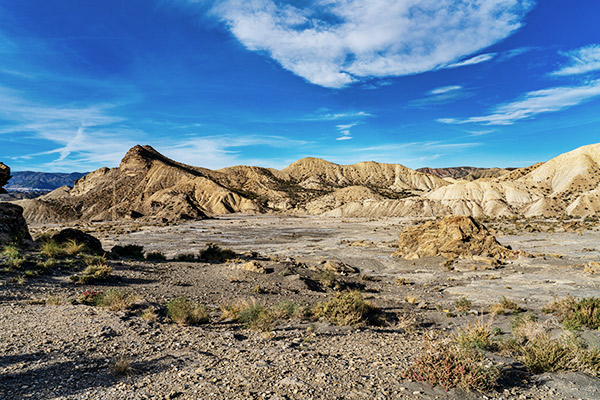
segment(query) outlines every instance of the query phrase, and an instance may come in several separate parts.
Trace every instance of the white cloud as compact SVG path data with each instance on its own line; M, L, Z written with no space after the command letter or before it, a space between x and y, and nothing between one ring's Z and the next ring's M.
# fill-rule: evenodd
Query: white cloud
M431 94L442 94L450 92L455 91L462 89L462 86L456 85L452 85L454 86L447 86L441 87L434 89L429 92Z
M458 62L447 65L447 68L455 68L464 66L473 65L492 60L496 55L496 53L486 53L488 54L483 54Z
M336 138L336 140L341 141L345 140L349 140L354 139L350 136L343 136Z
M593 44L568 52L562 54L570 58L570 64L557 71L553 72L552 75L561 76L581 74L600 70L600 45L596 44Z
M577 105L600 95L600 80L596 80L580 86L572 86L558 87L535 91L527 93L523 99L498 106L491 114L484 116L462 119L446 118L437 120L442 123L453 124L477 123L485 125L510 125L519 120L530 118L543 113L556 112Z
M468 131L469 134L470 132L470 136L480 136L489 134L494 132L494 130L483 130L481 131Z
M493 58L493 54L485 54L462 61L457 61L507 37L521 26L521 20L533 4L533 0L346 0L308 0L300 2L267 0L220 0L211 11L224 21L234 36L249 50L266 53L284 68L314 84L332 88L340 88L364 78L409 75L442 68L470 65Z
M315 114L299 119L305 121L325 121L346 120L356 118L364 118L373 117L374 115L370 113L363 111L352 111L335 113L323 112L320 111Z
M337 128L341 130L347 130L357 125L359 123L350 123L352 124L347 124L337 125Z

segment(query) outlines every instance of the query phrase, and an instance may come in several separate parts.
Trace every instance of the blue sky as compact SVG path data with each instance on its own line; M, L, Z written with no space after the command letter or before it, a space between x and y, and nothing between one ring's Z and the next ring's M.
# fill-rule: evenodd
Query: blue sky
M136 144L149 144L177 161L212 168L243 164L281 168L302 157L313 156L344 164L370 160L403 164L411 168L470 165L488 167L526 166L586 144L600 142L600 3L596 0L460 0L127 0L61 0L45 1L23 0L0 3L0 159L15 170L88 171L104 166L116 167L127 149Z

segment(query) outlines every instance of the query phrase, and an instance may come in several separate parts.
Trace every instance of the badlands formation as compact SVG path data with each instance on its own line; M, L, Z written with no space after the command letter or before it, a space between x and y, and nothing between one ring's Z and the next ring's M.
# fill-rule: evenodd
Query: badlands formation
M77 180L73 188L63 187L39 198L19 201L29 222L97 221L130 218L159 219L165 221L201 219L211 216L236 213L256 214L267 213L305 214L339 217L435 217L447 215L463 215L477 217L526 216L555 217L565 215L580 217L592 215L600 210L600 144L592 144L558 156L546 162L514 170L493 169L485 171L466 167L441 170L425 169L428 173L415 171L401 165L364 162L351 165L339 165L315 158L302 159L281 170L244 166L212 170L186 165L167 158L149 146L135 146L126 154L118 168L101 168Z

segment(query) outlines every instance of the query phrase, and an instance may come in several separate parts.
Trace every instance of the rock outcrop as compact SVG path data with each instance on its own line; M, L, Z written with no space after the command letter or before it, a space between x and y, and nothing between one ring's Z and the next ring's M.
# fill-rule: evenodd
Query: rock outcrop
M93 253L100 254L104 253L101 242L95 237L80 230L71 228L66 228L57 233L52 236L52 240L59 244L64 244L70 241L74 241L78 243L86 245L87 250Z
M431 257L440 256L448 258L462 258L485 257L505 259L517 257L519 253L501 245L483 224L478 223L472 217L460 216L447 216L440 220L430 221L420 225L407 228L400 233L398 244L398 251L393 255L409 259L416 259L424 257Z
M7 185L11 177L10 170L10 168L6 165L4 163L0 162L0 194L7 193L7 192L3 187Z

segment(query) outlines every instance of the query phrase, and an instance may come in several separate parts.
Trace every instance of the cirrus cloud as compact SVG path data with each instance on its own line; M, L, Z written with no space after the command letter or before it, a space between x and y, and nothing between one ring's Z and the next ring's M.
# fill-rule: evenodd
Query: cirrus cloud
M507 37L521 26L521 20L533 4L532 0L344 0L309 0L301 2L268 0L219 0L211 11L226 24L234 36L249 50L265 53L286 69L314 84L330 88L340 88L365 78L409 75L442 68L451 68L487 61L493 58L494 54L485 54L461 61L465 57L477 52Z

